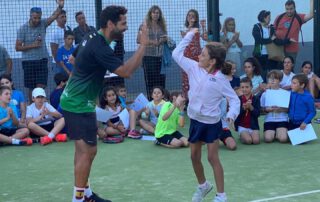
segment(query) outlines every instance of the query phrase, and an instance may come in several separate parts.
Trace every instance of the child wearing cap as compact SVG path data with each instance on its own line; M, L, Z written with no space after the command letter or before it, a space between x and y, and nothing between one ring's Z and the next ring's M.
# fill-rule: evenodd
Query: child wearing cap
M33 103L27 107L26 120L27 118L27 125L30 131L35 135L40 137L40 144L45 145L52 143L53 139L58 142L63 142L67 141L66 134L59 134L62 129L64 128L65 124L64 118L62 116L55 108L46 101L46 95L44 89L40 88L35 88L32 92L32 97Z

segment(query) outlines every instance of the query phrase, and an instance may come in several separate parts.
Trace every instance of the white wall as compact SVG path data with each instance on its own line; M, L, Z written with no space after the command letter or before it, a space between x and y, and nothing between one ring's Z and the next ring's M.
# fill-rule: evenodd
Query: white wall
M168 30L168 34L177 41L181 40L179 32L180 28L184 23L186 12L192 8L199 10L200 19L206 18L206 0L116 0L103 0L103 7L113 4L122 5L128 7L128 24L129 28L125 35L125 50L130 51L136 49L136 36L139 25L143 20L149 8L155 4L159 5L162 9L167 22ZM20 57L20 53L15 52L14 48L16 37L16 32L19 27L28 20L30 8L34 6L42 7L43 13L43 17L47 17L53 12L56 7L55 0L2 0L0 11L0 43L6 47L12 57ZM237 28L240 32L241 38L245 45L252 45L253 43L251 32L253 24L257 22L257 15L261 9L271 10L272 16L272 22L277 14L284 12L284 4L285 0L220 0L220 12L224 14L220 18L222 23L225 18L231 16L236 18ZM86 14L88 24L95 26L94 0L66 0L65 8L68 16L68 23L73 29L76 25L74 18L75 11L83 10ZM313 41L313 21L309 21L303 28L304 41ZM302 13L309 13L309 0L296 0L297 10ZM55 27L55 21L54 25L48 28L48 34Z

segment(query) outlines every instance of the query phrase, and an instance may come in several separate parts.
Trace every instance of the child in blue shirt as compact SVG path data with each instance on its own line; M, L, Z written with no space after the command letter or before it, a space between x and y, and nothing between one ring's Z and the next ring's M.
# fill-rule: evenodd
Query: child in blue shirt
M73 66L69 61L69 58L72 54L74 50L73 42L74 40L74 35L72 31L70 30L66 30L64 36L64 46L62 46L58 49L57 56L56 60L58 65L61 67L61 71L59 72L63 72L70 76L71 72L72 72Z
M311 94L306 90L304 89L307 87L308 83L308 79L306 75L304 74L296 74L292 79L291 86L292 92L291 92L289 108L289 130L299 128L303 131L305 129L307 124L309 124L316 114L315 106L314 104L314 100Z
M13 82L11 76L8 74L4 74L0 76L0 85L3 86L8 86L11 90L11 103L16 106L17 112L17 118L18 118L21 125L26 125L26 103L25 98L23 92L14 88Z
M60 109L60 98L63 91L65 87L68 80L68 76L66 74L62 73L58 73L54 75L54 80L57 86L56 87L51 93L50 96L50 104L56 109L60 112L62 112L58 109Z
M16 107L10 102L11 100L11 91L10 87L6 86L0 86L0 142L3 143L15 145L32 145L32 139L30 138L26 138L29 134L29 130L26 128L18 128L19 123L17 113Z

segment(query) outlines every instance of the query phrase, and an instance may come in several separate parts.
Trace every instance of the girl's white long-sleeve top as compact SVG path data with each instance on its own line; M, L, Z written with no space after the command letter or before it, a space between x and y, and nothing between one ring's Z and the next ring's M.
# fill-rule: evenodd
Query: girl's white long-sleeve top
M227 118L232 118L230 119L235 120L239 114L240 110L240 101L234 90L231 86L225 75L218 71L213 74L208 72L203 68L199 66L197 62L184 56L184 51L185 49L191 41L194 35L190 30L178 45L175 49L172 54L173 58L182 69L187 73L189 81L190 88L188 93L189 101L188 110L188 115L190 118L206 124L212 124L216 123L220 121L220 114L221 114L219 106L221 101L223 97L227 98L229 105L229 109L227 113Z

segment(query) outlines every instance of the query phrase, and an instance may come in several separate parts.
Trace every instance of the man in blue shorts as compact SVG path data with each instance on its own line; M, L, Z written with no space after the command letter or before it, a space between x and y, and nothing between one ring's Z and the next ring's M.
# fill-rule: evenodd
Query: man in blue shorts
M70 139L75 140L74 172L75 180L75 184L73 198L72 202L81 202L85 201L96 202L101 202L110 201L99 197L91 191L88 180L92 163L95 157L97 150L97 129L95 109L96 100L103 86L104 73L108 70L122 77L129 77L140 65L145 51L145 47L148 42L146 27L142 30L142 43L133 56L125 63L115 56L114 52L109 45L114 40L118 40L122 38L124 33L127 29L126 8L112 5L105 8L100 15L101 28L98 32L94 32L86 36L76 49L73 55L75 58L75 67L62 95L60 104L64 115L69 134Z

